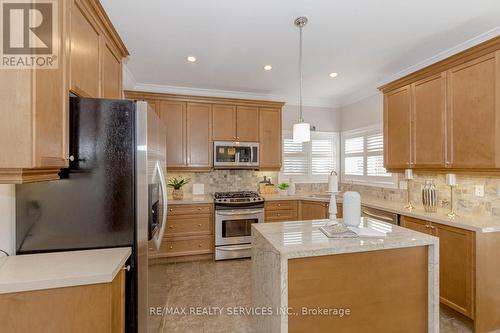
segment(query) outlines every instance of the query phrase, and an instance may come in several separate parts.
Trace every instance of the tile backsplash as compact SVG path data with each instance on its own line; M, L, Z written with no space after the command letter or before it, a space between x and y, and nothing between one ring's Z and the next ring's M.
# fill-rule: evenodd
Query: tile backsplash
M187 184L184 188L185 193L192 194L193 183L200 183L205 185L205 193L210 193L224 191L238 191L247 190L258 191L259 182L263 180L263 176L270 177L273 184L278 184L278 172L269 172L246 170L212 170L214 171L201 173L183 172L167 172L167 178L177 177L190 178L191 182ZM311 192L317 193L326 191L328 187L326 183L308 183L306 184L296 184L296 192L300 193Z
M454 206L455 210L458 214L469 215L475 215L500 216L500 177L480 176L462 175L457 173L457 185L454 189ZM421 190L424 185L426 180L433 180L438 190L438 201L442 207L442 200L450 202L450 188L446 184L446 174L415 174L415 179L411 181L410 190L411 199L414 205L418 206L422 206L421 195ZM378 187L342 184L341 189L358 191L364 197L382 200L389 200L404 203L407 197L406 190L384 188ZM484 197L475 196L475 185L480 185L484 186ZM403 179L402 174L399 179Z

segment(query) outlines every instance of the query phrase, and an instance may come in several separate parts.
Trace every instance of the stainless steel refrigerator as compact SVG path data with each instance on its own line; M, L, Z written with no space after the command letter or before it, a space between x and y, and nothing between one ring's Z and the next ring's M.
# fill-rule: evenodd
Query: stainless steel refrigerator
M148 288L148 245L159 247L166 226L167 191L163 172L166 168L166 130L156 114L143 102L70 97L69 135L69 168L61 171L61 180L17 185L16 190L16 238L17 254L116 247L132 247L132 255L128 263L131 269L126 273L126 303L125 316L126 332L147 332L148 306L147 294Z

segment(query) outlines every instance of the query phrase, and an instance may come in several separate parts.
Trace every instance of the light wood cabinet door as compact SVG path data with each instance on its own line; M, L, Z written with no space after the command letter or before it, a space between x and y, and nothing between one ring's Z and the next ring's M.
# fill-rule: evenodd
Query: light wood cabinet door
M411 147L410 143L411 139L411 104L410 87L409 85L385 94L384 99L384 155L384 164L386 169L400 169L410 167L411 161Z
M412 218L410 217L402 216L400 222L401 226L415 231L427 234L431 233L430 223L426 221L421 220Z
M281 109L275 108L260 108L259 113L260 160L260 169L269 170L280 170L282 165L282 134L281 113Z
M500 160L499 152L500 116L499 101L500 95L498 86L500 79L498 72L498 58L493 53L461 65L449 70L447 74L448 84L448 113L447 117L449 130L448 145L451 155L452 168L494 168L499 164L495 161Z
M232 105L212 105L213 119L213 127L212 132L214 141L233 141L237 139L236 128L236 106Z
M97 25L81 1L76 0L72 3L71 14L70 37L70 89L79 96L90 97L100 97L100 35Z
M237 106L236 127L237 131L236 135L238 141L255 142L259 141L259 111L258 107Z
M413 158L414 167L433 168L441 168L447 166L445 162L446 142L445 127L446 107L446 74L442 73L420 81L412 85L413 93L413 106L412 110L413 122L412 140Z
M121 57L117 55L116 51L114 51L112 46L106 41L104 43L102 57L102 76L101 81L102 91L101 95L103 98L116 99L122 99L122 70Z
M301 214L300 219L302 220L306 220L323 219L328 218L328 203L312 201L301 201L300 206L300 210Z
M439 237L440 253L440 301L468 317L473 318L474 290L474 233L470 231L443 225L432 223L436 231L436 236Z
M182 168L186 166L186 103L180 102L160 101L158 111L160 118L166 127L167 135L167 168Z
M189 167L204 169L210 169L212 166L212 130L211 126L212 122L211 104L195 103L187 103L186 122L187 134L187 138L186 142L187 146L187 163Z

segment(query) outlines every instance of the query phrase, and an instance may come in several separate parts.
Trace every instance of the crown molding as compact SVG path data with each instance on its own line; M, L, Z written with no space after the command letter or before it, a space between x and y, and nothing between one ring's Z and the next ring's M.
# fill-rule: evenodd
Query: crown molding
M463 42L451 48L441 52L418 63L385 78L379 82L378 86L383 86L419 70L438 62L458 53L466 50L481 43L485 42L500 35L500 26L499 26L488 31L470 39Z
M225 90L212 89L188 87L163 85L140 83L136 83L133 90L160 93L183 95L201 96L208 97L216 97L240 99L258 100L267 101L271 100L274 101L280 101L284 102L288 105L297 105L297 96L286 96L270 94L261 94L249 92ZM314 99L304 98L303 101L304 106L315 107L326 107L330 108L338 106L335 102L327 99Z

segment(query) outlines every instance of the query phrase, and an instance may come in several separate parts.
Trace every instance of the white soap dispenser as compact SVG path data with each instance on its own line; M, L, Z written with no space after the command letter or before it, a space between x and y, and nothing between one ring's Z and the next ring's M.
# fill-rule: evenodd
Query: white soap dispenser
M291 196L295 195L296 192L296 188L295 183L294 183L292 178L289 178L289 184L288 191L288 195Z

